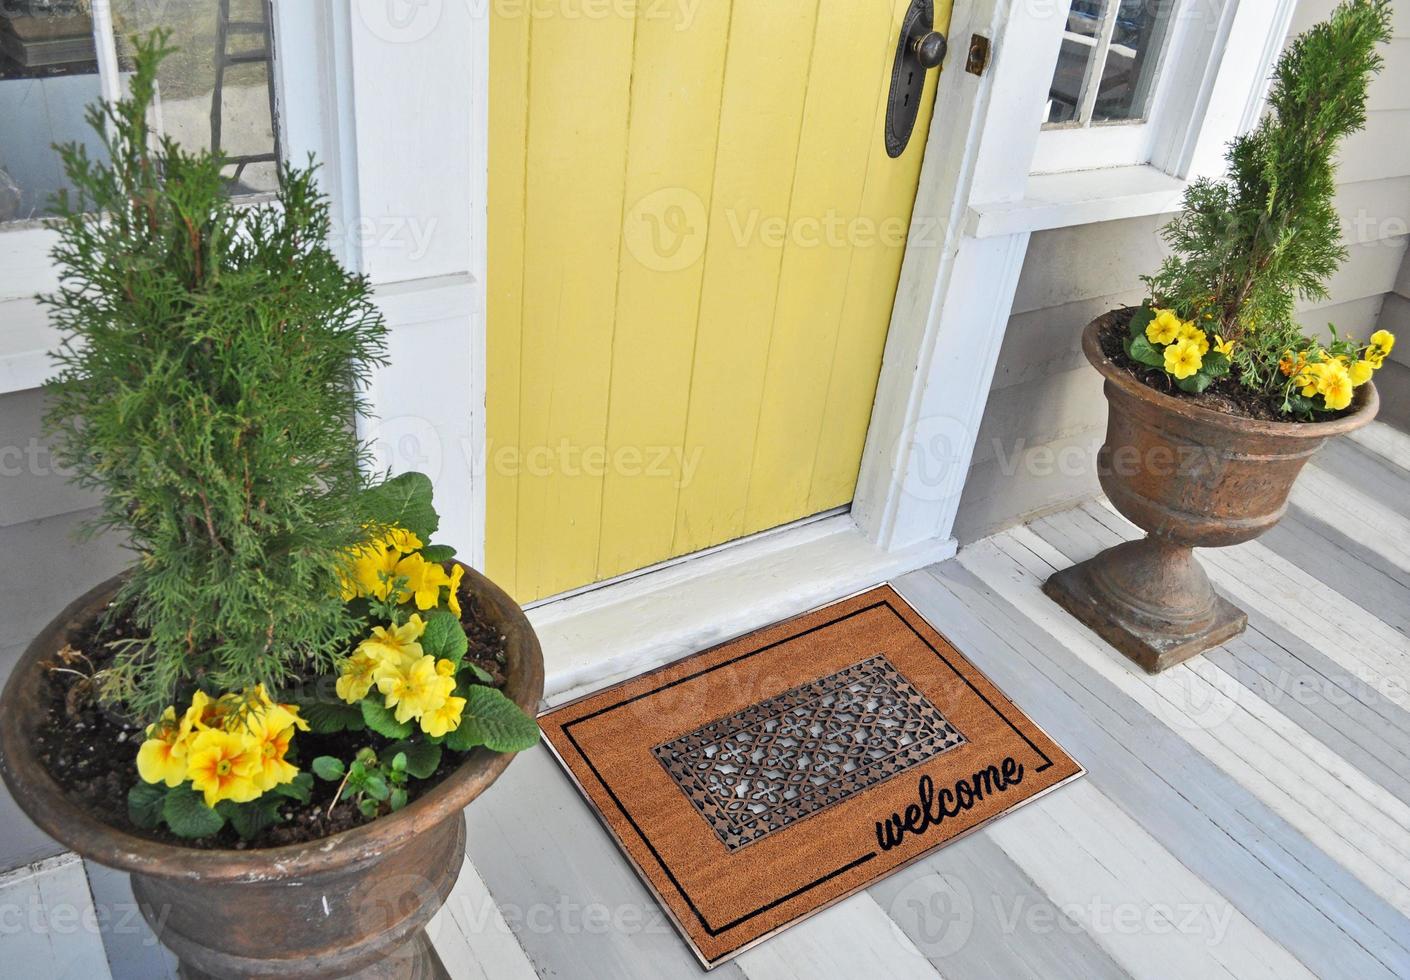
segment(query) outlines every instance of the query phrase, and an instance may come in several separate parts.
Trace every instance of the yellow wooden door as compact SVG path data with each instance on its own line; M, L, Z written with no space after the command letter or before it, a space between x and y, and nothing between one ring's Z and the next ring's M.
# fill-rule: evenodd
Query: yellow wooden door
M526 0L526 4L492 4L489 206L487 572L523 602L552 595L845 504L853 495L905 242L934 91L930 78L913 138L900 158L888 158L882 136L891 68L906 0ZM951 0L939 0L935 25L946 30Z

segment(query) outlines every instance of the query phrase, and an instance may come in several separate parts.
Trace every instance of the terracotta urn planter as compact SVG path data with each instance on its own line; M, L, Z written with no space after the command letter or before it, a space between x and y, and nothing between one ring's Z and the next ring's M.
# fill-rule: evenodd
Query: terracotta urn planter
M1119 544L1048 578L1043 590L1072 614L1149 672L1159 672L1238 635L1247 626L1247 615L1214 591L1192 548L1234 545L1257 537L1282 518L1292 486L1303 466L1328 439L1368 424L1377 415L1378 395L1371 382L1358 388L1349 413L1321 423L1290 423L1255 420L1222 413L1150 388L1105 357L1099 335L1113 322L1125 323L1124 310L1099 316L1086 327L1082 339L1085 355L1105 378L1104 391L1109 404L1107 434L1097 460L1101 487L1118 511L1148 533L1144 539Z
M35 639L17 665L0 700L0 772L18 804L48 834L92 861L131 873L134 895L160 940L180 958L184 977L414 978L447 976L423 929L451 891L464 861L465 828L462 810L500 775L513 756L477 749L467 755L460 768L402 810L347 831L301 844L250 850L201 850L160 843L113 827L69 800L32 752L38 725L41 665L105 607L119 583L115 578L75 601ZM532 716L543 689L543 664L538 640L519 606L489 580L468 568L464 574L485 615L506 636L507 695Z

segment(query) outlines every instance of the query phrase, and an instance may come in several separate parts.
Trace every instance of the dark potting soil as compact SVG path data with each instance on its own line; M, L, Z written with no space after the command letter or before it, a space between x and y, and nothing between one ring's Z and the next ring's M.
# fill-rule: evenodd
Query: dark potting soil
M339 785L315 778L309 803L283 798L279 809L282 820L243 842L228 824L219 834L196 840L180 839L163 828L149 830L138 827L128 817L127 794L138 781L136 754L145 737L144 727L97 701L90 676L113 659L112 642L132 637L135 629L126 617L115 617L113 623L90 623L64 651L58 651L48 660L40 693L46 714L37 731L37 753L41 762L70 799L98 819L125 832L169 844L202 849L249 849L275 847L314 840L370 822L352 801L343 800L328 810ZM489 673L496 688L505 686L505 638L480 615L478 600L463 582L459 594L463 625L470 645L465 659ZM327 734L299 731L293 741L289 759L305 772L314 758L328 754L348 762L361 747L368 746L379 752L393 741L368 730ZM430 778L409 780L406 787L410 801L431 790L463 762L467 754L445 750L439 767Z
M1144 365L1131 359L1125 352L1124 343L1129 331L1128 326L1133 310L1121 310L1109 321L1099 336L1102 352L1116 365L1146 386L1171 396L1189 401L1207 409L1238 417L1277 422L1305 422L1309 420L1280 411L1281 401L1275 401L1243 385L1238 378L1238 369L1235 365L1227 376L1214 380L1203 392L1197 394L1186 392L1176 386L1174 380L1162 370ZM1344 413L1321 413L1315 421L1329 421Z

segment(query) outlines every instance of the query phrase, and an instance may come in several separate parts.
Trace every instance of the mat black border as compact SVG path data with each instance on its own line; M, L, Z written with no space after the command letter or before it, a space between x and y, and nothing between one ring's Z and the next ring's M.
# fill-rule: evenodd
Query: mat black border
M883 606L897 618L997 716L1044 761L1032 771L1041 772L1054 765L1052 760L919 630L891 601L892 595L963 658L969 668L998 690L996 685L887 581L789 618L794 620L879 590L890 593L878 601L748 651L740 655L637 694L560 725L561 731L642 842L707 934L714 938L877 857L877 851L869 852L779 898L716 928L711 926L650 840L571 732L572 727L669 688ZM908 860L793 919L712 959L707 959L678 920L683 938L707 971L777 932L822 910L964 836L1086 773L1085 768L1064 749L1063 753L1077 768L1074 773L953 836L927 847ZM676 915L601 811L597 815L673 920ZM550 750L592 806L592 799L552 740L545 738ZM681 659L702 656L755 634L771 630L775 623L700 650ZM602 694L598 690L539 712L540 719ZM682 662L678 659L639 676L662 672ZM1050 741L1058 745L1035 721L1024 714L1024 718Z

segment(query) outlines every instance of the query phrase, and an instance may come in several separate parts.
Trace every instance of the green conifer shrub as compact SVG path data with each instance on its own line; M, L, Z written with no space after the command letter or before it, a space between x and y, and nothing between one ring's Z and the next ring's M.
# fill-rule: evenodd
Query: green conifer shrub
M345 271L325 244L330 228L328 205L316 188L314 168L284 168L276 201L252 206L231 201L217 156L184 151L168 138L153 139L146 122L167 37L156 33L137 45L129 98L89 110L88 120L102 137L111 162L96 162L76 143L59 148L75 193L55 202L61 284L45 301L63 338L46 421L58 440L58 459L104 498L95 527L124 535L138 557L114 607L130 617L139 635L123 643L104 678L103 695L149 721L185 687L237 691L262 683L274 690L307 671L331 672L361 627L338 593L348 550L367 538L363 504L365 449L355 435L354 420L365 407L358 393L383 356L385 328L364 279Z
M1227 176L1194 180L1184 194L1182 211L1162 232L1173 252L1148 281L1154 308L1163 308L1220 341L1232 342L1227 354L1205 352L1198 374L1174 373L1184 390L1196 392L1232 368L1241 383L1262 393L1281 408L1307 417L1340 402L1299 394L1312 386L1298 384L1301 366L1362 359L1378 367L1389 347L1384 343L1364 346L1336 337L1327 345L1306 337L1293 316L1295 299L1326 299L1326 282L1346 257L1335 207L1335 152L1343 137L1365 126L1367 82L1383 65L1377 47L1391 38L1391 8L1388 0L1344 0L1326 22L1317 24L1289 43L1275 67L1265 118L1250 132L1231 141L1226 152ZM1164 341L1141 345L1137 334L1152 317L1148 313L1133 328L1137 361L1170 371L1163 357Z

